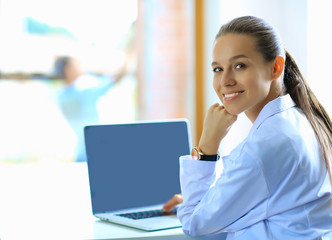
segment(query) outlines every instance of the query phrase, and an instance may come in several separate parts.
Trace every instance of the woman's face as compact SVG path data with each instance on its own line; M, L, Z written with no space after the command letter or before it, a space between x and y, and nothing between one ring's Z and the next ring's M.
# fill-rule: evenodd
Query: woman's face
M228 112L235 115L245 112L248 118L253 122L257 117L262 108L271 100L271 92L270 92L273 74L274 61L270 62L266 62L261 53L256 50L256 42L255 38L248 35L228 33L216 39L213 50L212 59L212 68L214 73L213 86L218 96Z

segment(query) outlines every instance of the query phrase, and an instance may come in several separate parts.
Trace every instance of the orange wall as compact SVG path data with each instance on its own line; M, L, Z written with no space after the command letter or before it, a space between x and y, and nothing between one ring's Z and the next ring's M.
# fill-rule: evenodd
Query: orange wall
M193 18L192 5L190 1L182 0L169 0L147 1L141 0L139 3L139 23L142 41L141 42L141 51L139 55L139 70L138 74L139 82L138 96L139 100L139 119L177 118L188 117L188 95L188 84L195 84L195 81L191 62L193 54L194 39L192 31Z

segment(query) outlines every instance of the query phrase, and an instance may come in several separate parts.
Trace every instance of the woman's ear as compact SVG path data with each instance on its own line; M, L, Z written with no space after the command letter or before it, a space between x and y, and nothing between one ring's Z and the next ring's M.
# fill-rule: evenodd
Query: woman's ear
M273 75L272 80L275 80L279 78L283 72L284 68L285 61L283 57L279 55L280 56L277 56L274 62L273 73Z

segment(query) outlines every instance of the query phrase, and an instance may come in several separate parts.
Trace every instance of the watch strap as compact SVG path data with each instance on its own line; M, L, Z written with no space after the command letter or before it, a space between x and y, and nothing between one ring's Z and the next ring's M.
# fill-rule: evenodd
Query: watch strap
M219 154L211 155L207 155L202 152L199 147L195 147L194 149L193 147L192 153L192 157L196 159L196 160L207 161L215 161L219 160L220 157Z
M205 161L215 161L219 160L220 157L219 154L215 154L217 155L201 155L201 158L198 160Z

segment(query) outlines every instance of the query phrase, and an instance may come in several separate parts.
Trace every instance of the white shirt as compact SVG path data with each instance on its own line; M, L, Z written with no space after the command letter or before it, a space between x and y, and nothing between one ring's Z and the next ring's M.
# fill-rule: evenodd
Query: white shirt
M190 156L180 156L180 178L183 197L183 203L178 210L178 216L182 223L183 231L188 235L196 236L218 234L222 232L228 232L227 239L265 240L270 239L285 239L289 240L298 239L331 239L326 236L332 230L332 209L330 205L331 195L331 185L323 158L313 130L307 119L295 105L290 96L285 95L270 102L263 108L253 125L246 139L227 156L222 157L224 169L220 176L216 176L216 162L192 160ZM327 238L322 238L323 234Z

